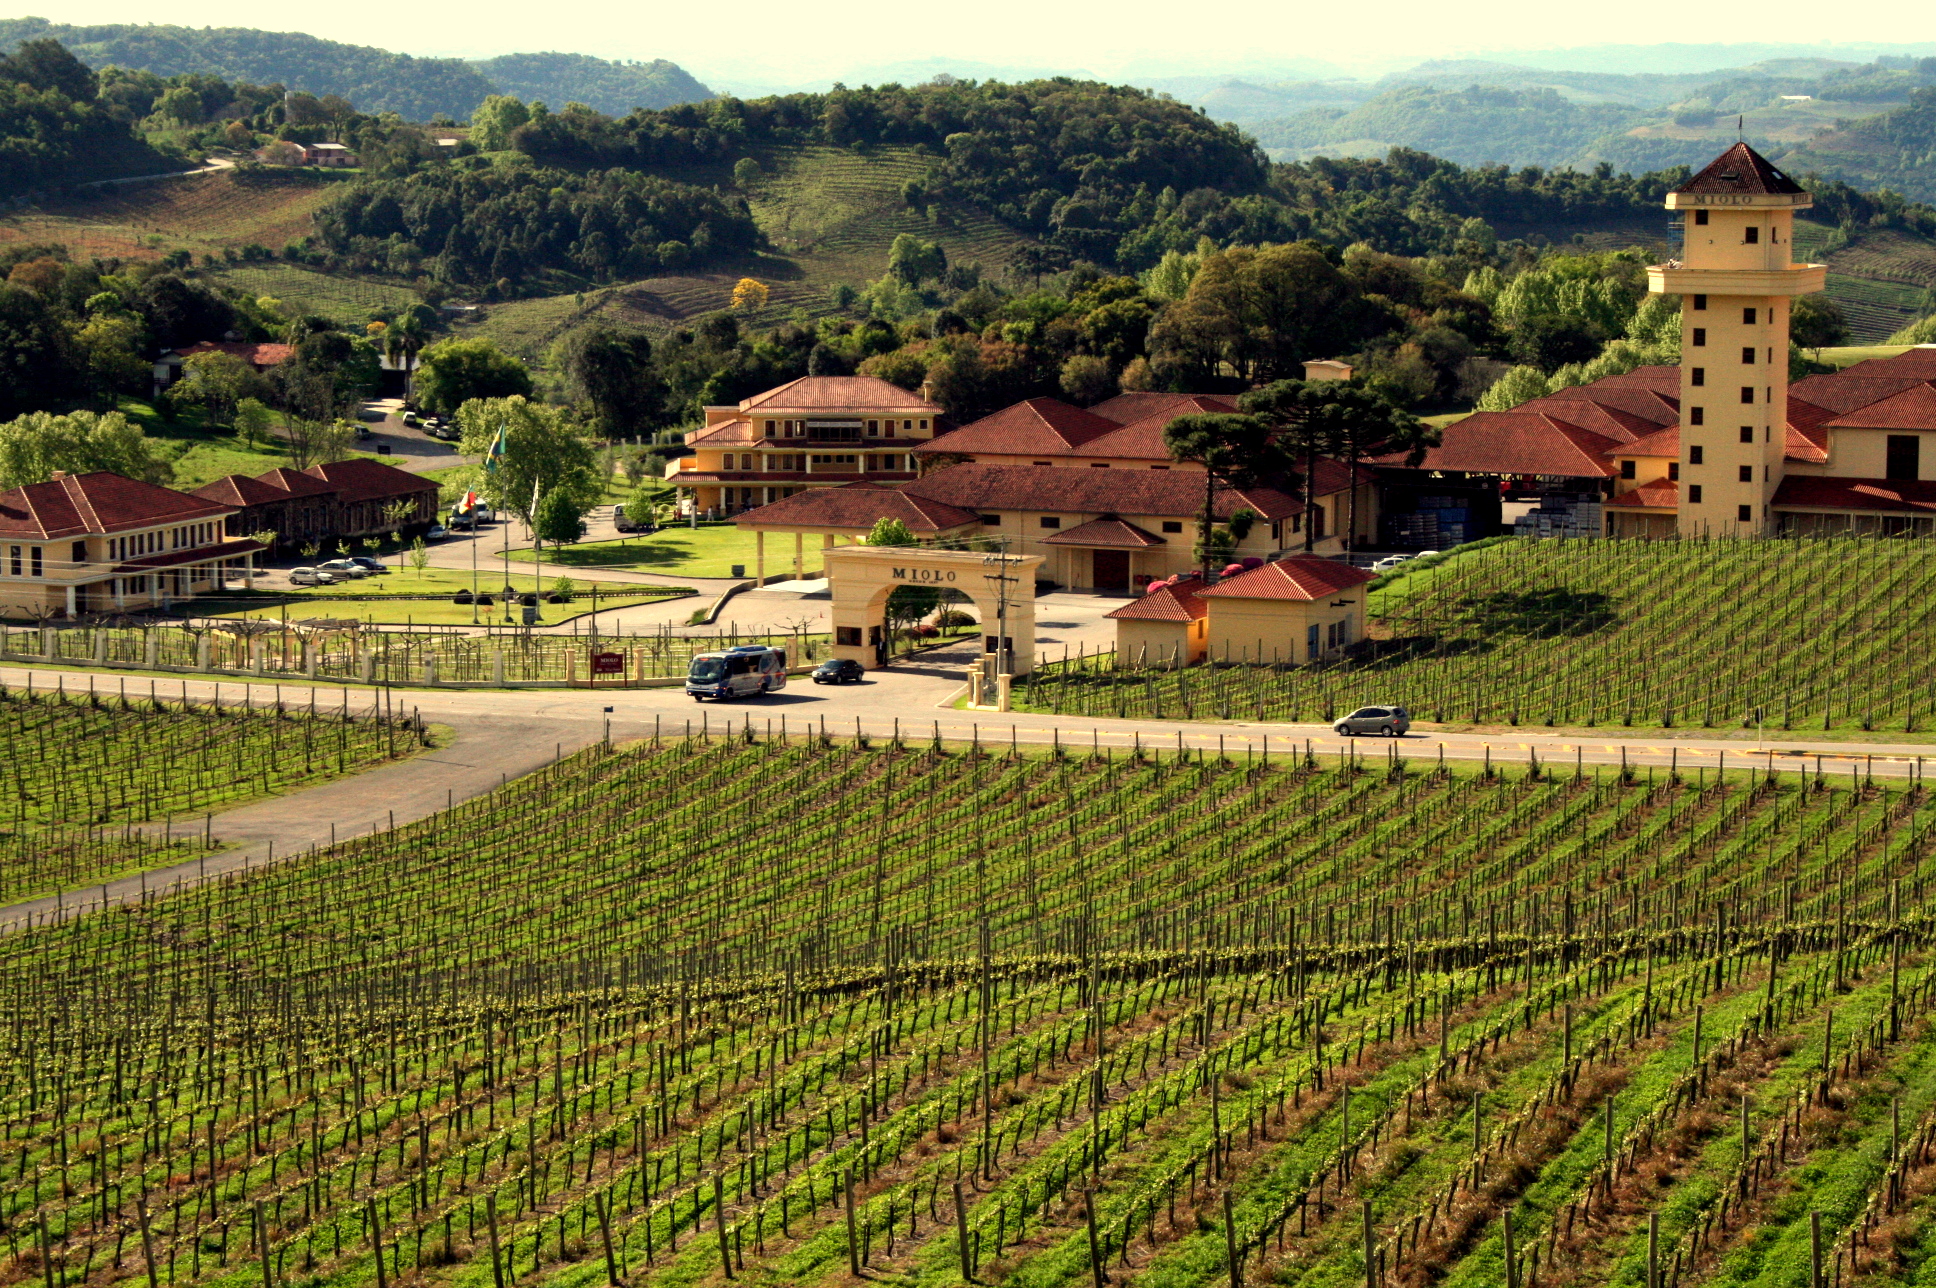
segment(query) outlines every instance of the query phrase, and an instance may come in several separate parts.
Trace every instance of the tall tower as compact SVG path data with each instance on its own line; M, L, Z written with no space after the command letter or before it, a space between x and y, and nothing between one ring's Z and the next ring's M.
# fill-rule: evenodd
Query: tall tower
M1681 535L1756 536L1772 532L1771 501L1782 479L1786 428L1788 325L1791 298L1824 289L1825 267L1791 261L1793 216L1813 204L1808 193L1744 142L1734 145L1686 184L1666 195L1666 207L1683 214L1684 259L1648 268L1650 291L1682 296L1682 334L1678 529Z

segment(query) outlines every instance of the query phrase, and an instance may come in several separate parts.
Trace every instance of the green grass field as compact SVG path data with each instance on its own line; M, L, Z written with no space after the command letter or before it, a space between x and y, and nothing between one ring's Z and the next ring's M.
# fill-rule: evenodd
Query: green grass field
M608 568L700 578L724 578L732 575L732 565L744 565L746 577L755 575L756 535L730 524L694 528L674 527L646 536L587 543L542 551L545 566L557 565L574 570ZM793 543L785 537L767 538L767 574L790 571L793 558ZM805 553L808 572L821 565L811 544ZM529 561L532 556L529 548L511 551L511 559Z
M1372 640L1339 657L1311 664L1278 641L1235 646L1213 666L1173 669L1166 656L1095 657L1043 667L1018 690L1028 709L1149 718L1326 721L1367 702L1403 703L1417 719L1447 724L1795 730L1929 733L1936 713L1915 637L1936 626L1936 551L1926 542L1845 538L1744 542L1553 541L1509 538L1392 579L1370 598Z
M420 573L409 567L335 587L299 587L258 591L249 596L203 596L196 600L198 616L300 621L309 618L350 618L374 624L404 625L419 623L434 625L471 624L472 606L451 603L450 597L474 585L470 572L432 568ZM591 611L595 587L603 608L645 602L660 590L676 594L684 588L650 588L637 585L590 581L578 574L559 570L547 562L535 578L528 563L514 569L511 583L518 593L550 594L561 576L570 576L576 598L569 604L540 604L542 615L555 620ZM475 580L482 591L497 597L504 583L502 562L482 561ZM505 614L501 602L493 609L500 618ZM354 592L354 597L342 598L344 590ZM394 555L384 560L394 568ZM614 599L614 591L630 593Z
M220 1285L724 1285L1093 1286L1098 1279L1149 1287L1582 1284L1806 1283L1811 1220L1819 1221L1824 1282L1912 1284L1936 1264L1936 1047L1924 790L1851 777L1549 772L1526 764L1452 773L1397 760L990 754L965 747L838 745L812 729L694 723L693 735L590 750L445 813L116 914L0 938L0 1042L17 1072L0 1090L12 1134L0 1210L23 1238L5 1256L16 1283Z

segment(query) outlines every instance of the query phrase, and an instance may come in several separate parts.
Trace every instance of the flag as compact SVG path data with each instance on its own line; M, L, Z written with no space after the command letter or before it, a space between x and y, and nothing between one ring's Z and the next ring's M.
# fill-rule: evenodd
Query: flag
M458 514L469 514L475 511L479 503L479 495L474 491L466 491L456 508Z
M501 425L498 433L488 448L485 457L484 466L487 472L495 472L501 458L505 455L507 426Z

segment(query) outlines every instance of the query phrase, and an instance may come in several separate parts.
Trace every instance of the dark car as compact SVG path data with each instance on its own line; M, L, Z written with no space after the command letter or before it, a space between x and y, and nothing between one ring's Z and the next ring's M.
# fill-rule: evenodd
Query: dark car
M815 684L835 684L859 682L864 678L864 669L859 662L847 659L830 659L819 664L810 675Z

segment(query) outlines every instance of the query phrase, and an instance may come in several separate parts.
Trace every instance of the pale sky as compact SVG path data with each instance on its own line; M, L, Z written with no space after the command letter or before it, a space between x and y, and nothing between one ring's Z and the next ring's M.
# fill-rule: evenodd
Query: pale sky
M1304 77L1323 72L1310 63L1331 63L1347 74L1377 75L1425 58L1592 45L1822 40L1897 44L1936 40L1936 8L1923 0L1876 0L1845 13L1860 23L1828 24L1820 4L1791 0L1693 6L1671 0L1555 5L1548 0L1491 0L1448 5L1440 0L1380 0L1350 6L1302 0L1228 0L1208 11L1151 0L982 0L974 6L855 0L836 6L791 0L720 0L702 4L539 3L517 0L398 4L391 0L331 0L330 4L265 8L258 0L211 0L160 10L146 0L16 0L22 12L65 23L151 22L286 29L413 54L474 57L556 49L616 59L670 58L718 88L804 84L939 59L1119 79L1228 73Z

